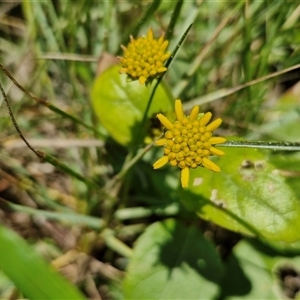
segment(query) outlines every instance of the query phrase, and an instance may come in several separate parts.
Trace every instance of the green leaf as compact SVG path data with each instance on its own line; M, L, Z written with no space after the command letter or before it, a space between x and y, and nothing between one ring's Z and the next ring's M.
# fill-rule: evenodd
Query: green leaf
M112 137L119 143L123 145L127 145L132 141L134 136L140 128L140 123L143 118L144 113L147 106L154 83L149 87L142 85L137 81L130 82L126 82L126 75L120 75L118 72L121 66L114 65L98 76L92 89L91 96L93 107L100 122L107 130ZM173 110L174 100L166 84L162 82L158 87L148 113L149 118L155 114L161 112L165 113Z
M218 284L222 273L222 269L220 259L212 243L205 239L202 233L194 226L188 227L173 219L169 219L163 222L158 222L150 225L137 241L127 272L124 283L124 295L126 299L212 299L218 292Z
M293 298L297 292L297 284L300 271L300 263L299 250L295 257L286 257L277 252L270 248L266 247L257 240L250 239L241 241L235 246L232 253L227 259L225 263L225 275L221 284L222 292L219 299L233 300L244 299L282 299Z
M68 282L45 262L42 258L40 258L26 242L14 232L0 225L0 267L3 271L15 284L26 297L30 299L81 299L79 300L85 299L79 292L79 291Z
M279 297L274 291L275 280L274 280L272 272L269 268L264 259L264 256L245 241L241 241L234 249L232 254L226 262L226 266L224 279L221 285L222 293L221 299L231 300L246 299L282 299L282 295Z
M285 179L275 167L271 164L263 153L253 149L225 149L225 156L217 160L217 164L221 167L222 172L216 173L200 168L191 171L190 188L181 191L180 196L184 204L190 209L194 211L201 217L231 230L250 235L260 236L269 240L280 240L288 242L292 242L300 239L300 209L299 200L293 192L291 188L286 184Z
M15 287L11 280L0 270L0 299L9 299L12 294L14 293Z
M298 199L300 199L300 191L299 187L300 179L300 152L290 152L292 153L288 153L274 154L270 156L270 160L279 170L279 171L285 179L285 181L291 188L294 192Z

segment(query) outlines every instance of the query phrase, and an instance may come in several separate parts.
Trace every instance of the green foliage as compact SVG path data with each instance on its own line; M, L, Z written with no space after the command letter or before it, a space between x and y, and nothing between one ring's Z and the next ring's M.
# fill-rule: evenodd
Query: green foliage
M232 254L225 264L225 274L224 279L221 285L222 289L222 298L230 299L230 300L243 298L244 299L281 299L281 297L275 289L276 283L273 276L272 271L267 264L265 260L265 256L261 253L257 251L246 242L241 242L234 250Z
M184 204L190 209L196 212L201 217L234 231L254 236L261 237L268 240L275 240L291 242L296 241L300 239L300 233L298 229L300 225L300 211L299 200L286 182L284 177L269 160L265 153L252 149L226 149L225 154L226 160L219 157L218 166L219 164L223 172L216 174L199 168L191 171L191 182L195 183L187 189L181 191L180 197Z
M85 299L72 285L65 280L46 264L43 259L38 256L28 244L12 231L0 225L0 245L1 250L0 261L0 267L10 278L16 285L24 295L30 299Z
M91 95L94 110L98 117L100 122L107 130L110 135L119 143L123 145L127 145L135 141L134 138L139 132L139 130L143 130L143 135L146 135L146 128L141 128L140 123L142 120L152 89L138 83L138 81L126 82L126 76L118 73L120 66L114 65L108 69L95 80ZM166 84L162 83L158 87L147 115L148 118L154 117L157 113L161 112L165 113L173 110L173 98Z
M219 289L218 285L222 275L222 268L220 259L212 243L204 238L202 233L194 226L188 227L177 221L170 219L163 222L157 222L148 227L141 237L137 241L124 283L124 294L127 299L196 299L203 295L210 299L217 295Z

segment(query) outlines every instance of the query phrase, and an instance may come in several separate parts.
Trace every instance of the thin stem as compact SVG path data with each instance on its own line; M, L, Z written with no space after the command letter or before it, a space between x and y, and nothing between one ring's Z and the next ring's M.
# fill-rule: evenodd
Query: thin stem
M120 172L113 177L108 183L106 187L106 189L110 189L115 183L127 174L127 173L145 154L147 152L154 146L155 142L154 140L152 143L148 144L145 148L140 151L131 159L126 160ZM158 139L162 137L164 135L162 134Z
M184 33L176 46L171 55L167 61L165 65L165 66L167 69L173 60L177 52L181 46L190 30L193 25L193 23L191 23L188 27ZM163 77L165 73L164 73L162 77L161 78Z
M31 151L32 151L40 158L48 162L54 166L65 172L70 175L85 183L90 187L95 188L99 188L99 185L95 182L91 180L90 180L78 173L73 170L66 165L62 163L54 157L41 151L34 149L26 139L24 135L22 133L13 114L6 95L1 84L0 83L0 87L4 102L8 110L9 114L10 117L16 130L21 138Z
M203 47L201 47L197 55L194 60L189 69L183 78L176 86L173 91L174 91L175 96L178 97L186 87L189 83L189 79L192 77L199 68L205 57L209 52L211 48L211 46L215 41L218 37L219 35L233 17L234 14L229 14L231 15L227 15L224 19L222 19L219 25L213 33L210 38L205 44Z
M145 125L152 102L154 98L155 93L157 88L158 87L163 75L156 81L156 82L151 92L146 108L144 112L142 121L134 143L134 146L136 146L136 149L138 148L142 138L142 135L143 129ZM136 150L135 149L133 152L133 156L134 155Z
M125 38L122 40L121 44L124 45L128 44L130 36L130 33L132 36L136 36L138 32L142 25L146 23L148 20L148 19L152 18L155 11L157 10L161 3L161 0L154 0L148 8L143 16L140 18L139 19L138 23L134 23L133 26L130 27L125 35L124 34ZM122 51L120 49L117 54L118 54Z
M154 146L155 142L154 140L151 144L147 145L144 149L139 152L126 164L125 165L123 169L115 176L120 179L121 178L127 173L130 168L144 156L146 152L147 152ZM161 138L163 135L163 134L159 137Z
M140 142L142 132L142 128L144 127L148 114L149 110L153 100L156 90L160 83L166 73L165 71L157 80L154 87L153 88L150 95L149 100L142 119L140 129L135 140L135 142L134 144L138 146ZM167 61L165 65L166 68L168 68L182 44L191 28L193 24L190 24L182 36L172 53L170 57Z
M105 229L101 234L101 235L104 240L107 247L124 257L131 257L133 253L132 249L120 240L114 236L114 234L113 230L109 229Z
M57 212L49 211L27 207L22 205L14 204L0 197L0 207L6 210L26 213L33 216L42 216L48 218L48 219L62 222L67 223L71 225L81 226L85 226L90 227L97 230L101 230L105 227L105 223L103 219L97 218L96 217L83 215L71 212Z
M183 4L183 0L177 0L177 2L174 10L171 17L170 23L169 23L166 35L166 40L170 40L173 34L173 31L176 24L176 22L180 14L181 9Z
M228 88L221 89L203 96L195 98L192 100L188 102L184 103L184 110L188 110L193 108L196 105L200 105L214 101L225 97L226 96L233 94L236 92L248 87L279 76L289 72L300 68L300 64L296 64L296 65L290 67L267 75L237 86L236 87Z
M23 87L1 63L0 64L0 68L6 76L8 76L15 85L22 91L32 99L39 103L40 104L47 107L54 112L62 116L63 117L70 119L76 123L94 132L99 136L103 136L104 135L100 132L94 127L85 123L79 119L63 111L54 105L47 101L38 97Z
M289 142L261 141L227 141L226 143L217 145L220 147L227 147L248 148L252 148L267 149L277 151L275 150L288 151L300 151L300 142Z
M114 215L117 219L122 221L126 220L144 218L149 217L153 215L166 217L167 216L173 216L178 214L180 210L179 204L177 203L172 203L172 204L165 206L142 207L136 207L122 208L117 210Z
M32 151L39 157L41 157L37 150L34 149L26 139L24 135L22 133L20 129L12 112L11 108L4 90L0 82L0 87L1 91L4 101L5 104L9 113L9 115L16 130L21 138L25 143L31 151Z
M75 171L67 166L67 165L59 161L59 160L52 156L44 152L37 150L36 151L40 158L41 158L59 169L73 177L83 182L88 186L91 188L95 188L99 189L100 186L99 186L97 182L88 179Z

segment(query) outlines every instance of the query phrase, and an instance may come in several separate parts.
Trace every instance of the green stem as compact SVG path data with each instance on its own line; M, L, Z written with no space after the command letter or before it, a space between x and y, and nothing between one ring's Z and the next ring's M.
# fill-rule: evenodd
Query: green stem
M134 207L118 209L115 213L115 217L119 220L123 221L126 220L144 218L149 217L153 215L166 217L177 215L179 212L179 206L176 202L171 204L167 206L141 207Z
M145 124L148 114L149 110L155 94L156 90L160 83L166 73L165 71L157 80L154 87L153 88L146 107L141 124L140 129L136 137L134 144L137 148L139 144L141 139L142 130ZM165 65L166 68L168 68L182 44L191 28L193 24L190 24L179 41L172 53L170 57L167 61ZM133 151L133 155L131 153L130 156L131 158L137 150Z
M300 151L300 142L290 142L262 141L227 141L226 143L217 145L220 147L228 147L249 148L254 148L267 149L277 151L275 150L288 151Z
M3 98L5 104L7 108L9 115L16 130L21 138L31 151L32 151L38 156L39 156L38 152L34 149L26 139L22 132L21 131L14 116L9 103L7 97L1 84L0 83L0 88Z
M131 257L133 252L132 249L125 244L120 240L114 236L114 232L110 229L105 229L101 234L101 235L103 238L107 247L116 252L124 257Z
M140 151L131 159L127 159L124 164L120 172L113 177L108 183L106 187L106 189L111 189L118 180L119 180L126 175L129 170L134 166L134 164L138 162L145 154L155 143L155 141L154 141L150 144L149 144ZM160 138L164 135L162 134L159 138ZM128 155L127 158L129 157Z
M148 8L145 13L142 17L137 20L139 20L138 23L134 23L132 27L131 25L126 34L124 34L124 38L121 43L121 45L127 45L129 41L130 35L135 36L136 36L140 29L142 25L146 23L149 20L147 19L153 18L153 15L156 10L157 10L161 3L161 0L154 0ZM121 50L122 49L120 49L117 54L120 54Z
M142 135L143 129L145 125L151 105L153 101L156 90L163 76L163 74L156 82L151 92L146 108L144 112L142 121L141 122L140 128L137 135L135 140L134 145L136 148L133 153L135 153L137 148L138 148L142 138Z
M67 165L61 162L54 157L48 154L38 150L35 151L37 152L39 157L56 167L61 170L73 177L85 183L85 184L91 188L95 188L99 189L100 187L97 182L88 179L75 171L67 166Z
M193 25L193 23L191 23L188 27L184 33L176 46L171 55L167 61L165 65L166 68L168 68L173 60L177 52L181 46L190 30ZM165 73L164 73L162 77L159 78L162 78L163 77Z
M181 9L183 4L183 0L177 0L177 2L174 10L171 17L170 23L169 23L165 39L168 40L170 40L173 34L173 31L176 24L176 22L180 14Z
M83 215L75 213L71 213L59 212L48 211L27 207L22 205L14 204L0 197L0 206L5 210L7 210L26 213L33 216L42 216L52 220L58 221L70 224L70 225L83 226L89 227L98 230L104 229L105 223L102 219L90 216Z
M290 67L267 75L237 86L236 87L219 89L219 90L210 93L193 99L185 103L184 104L184 110L188 110L193 108L196 105L201 105L207 103L212 102L230 95L248 87L255 85L262 82L279 76L292 71L300 68L300 64L296 64L296 65Z

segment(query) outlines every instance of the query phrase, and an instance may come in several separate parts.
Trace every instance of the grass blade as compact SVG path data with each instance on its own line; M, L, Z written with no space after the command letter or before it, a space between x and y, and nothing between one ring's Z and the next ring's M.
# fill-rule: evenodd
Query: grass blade
M79 299L77 300L85 299L78 290L65 280L62 276L57 273L41 258L40 258L26 242L14 232L7 228L0 226L0 267L4 272L16 285L25 296L30 299Z

